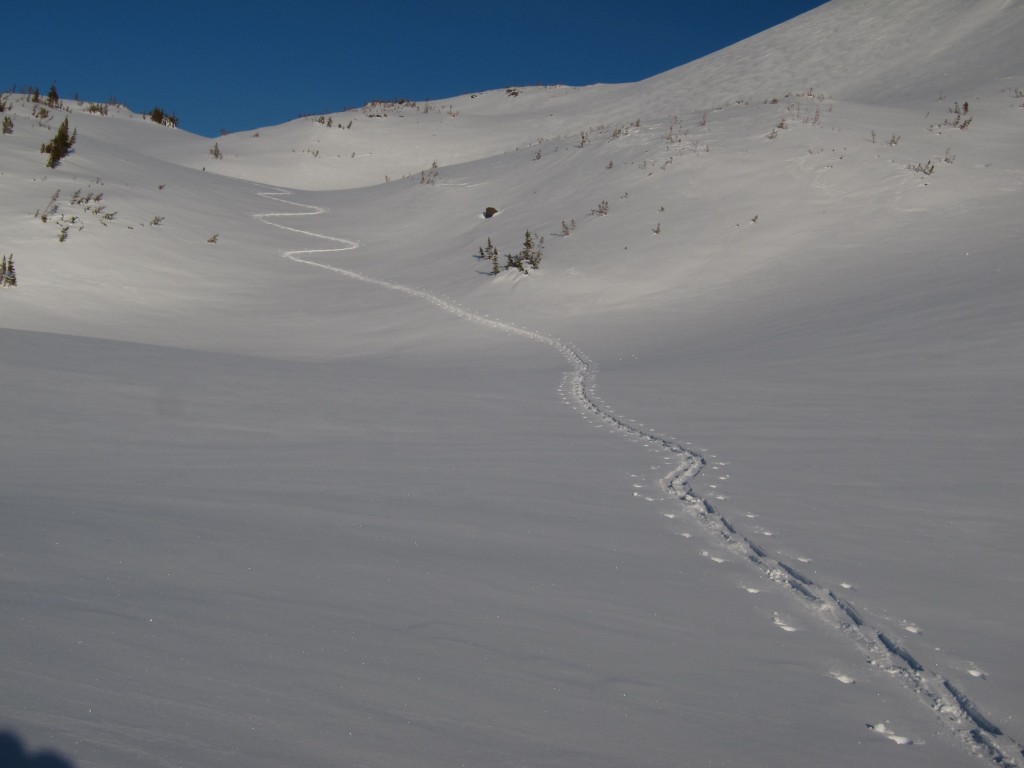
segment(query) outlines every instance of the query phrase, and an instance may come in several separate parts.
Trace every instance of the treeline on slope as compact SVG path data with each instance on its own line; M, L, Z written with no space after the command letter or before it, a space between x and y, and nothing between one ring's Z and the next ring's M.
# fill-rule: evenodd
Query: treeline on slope
M60 97L55 83L52 83L45 97L37 86L22 87L12 86L12 93L25 95L28 103L33 104L33 116L45 120L50 116L46 108L59 109L70 112L70 108L66 107ZM165 126L177 128L179 124L179 118L173 113L156 106L144 115L152 122ZM111 106L119 107L123 106L116 98L111 97L104 103L91 103L84 107L85 111L91 114L107 115ZM3 120L3 134L13 133L13 119L6 115ZM5 112L10 106L8 99L0 99L0 112ZM85 103L76 92L74 99L81 108ZM47 167L56 167L62 157L56 157L56 163ZM45 152L51 152L48 148Z

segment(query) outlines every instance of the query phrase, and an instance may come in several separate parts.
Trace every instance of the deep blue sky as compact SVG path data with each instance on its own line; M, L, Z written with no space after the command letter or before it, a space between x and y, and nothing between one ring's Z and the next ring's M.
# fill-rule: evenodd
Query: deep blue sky
M582 85L598 82L631 82L649 77L710 53L822 4L824 0L722 0L715 2L632 0L592 0L576 3L529 0L458 0L370 2L295 0L284 2L105 0L65 3L10 0L4 10L2 90L33 85L44 91L55 81L60 95L98 101L114 98L140 113L156 106L178 115L184 129L207 136L277 124L306 113L336 111L382 98L437 99L475 91L536 83Z

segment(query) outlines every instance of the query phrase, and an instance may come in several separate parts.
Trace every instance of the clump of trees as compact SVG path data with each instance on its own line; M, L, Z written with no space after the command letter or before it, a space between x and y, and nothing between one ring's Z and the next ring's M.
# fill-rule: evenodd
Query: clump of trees
M166 112L157 106L153 108L149 114L150 120L155 123L171 127L177 127L179 121L177 116L172 113Z
M489 237L486 246L479 248L476 256L477 260L488 261L491 265L490 274L496 275L505 270L515 269L525 274L529 274L528 268L539 269L543 254L544 246L544 237L537 238L537 234L527 230L524 237L523 249L514 254L510 253L504 254L505 262L503 266L499 264L499 252Z
M49 155L47 167L56 168L59 164L71 151L77 136L77 130L70 132L68 118L65 118L50 141L41 147L41 152Z

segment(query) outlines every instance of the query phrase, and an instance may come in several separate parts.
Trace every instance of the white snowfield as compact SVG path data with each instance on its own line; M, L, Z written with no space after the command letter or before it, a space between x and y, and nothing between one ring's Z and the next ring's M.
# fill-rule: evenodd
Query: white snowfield
M3 96L14 132L0 136L0 254L14 257L19 285L0 288L0 463L4 477L0 516L0 732L80 766L549 766L1024 766L1024 472L1024 3L1019 0L838 0L728 49L638 84L512 88L427 103L379 104L210 140L117 109L65 101L44 114L22 94ZM491 262L474 258L490 239L501 255L520 250L527 229L545 238L541 268L490 275ZM52 170L39 150L66 116L78 135L74 151Z

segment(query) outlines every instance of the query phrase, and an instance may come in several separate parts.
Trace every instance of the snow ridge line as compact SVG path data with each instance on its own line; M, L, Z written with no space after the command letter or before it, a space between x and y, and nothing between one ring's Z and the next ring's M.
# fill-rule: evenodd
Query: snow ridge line
M964 745L967 751L1002 768L1017 766L1013 754L1024 756L1024 747L985 716L972 701L944 676L926 669L911 654L866 620L863 614L829 588L812 580L793 566L771 556L715 509L712 503L696 492L691 484L707 464L701 454L651 430L633 425L600 405L594 394L596 367L580 350L556 338L476 313L428 291L308 259L303 255L346 252L360 247L354 240L315 233L278 223L274 218L318 215L327 212L321 207L279 199L292 193L282 188L256 194L304 210L253 214L261 222L286 231L341 244L333 248L286 250L282 258L337 273L345 277L424 300L451 314L474 323L543 343L556 349L573 367L569 388L579 408L620 433L678 456L678 464L658 482L664 491L678 499L703 527L729 550L757 567L766 577L790 590L816 617L851 640L863 652L871 665L888 673L915 694Z

